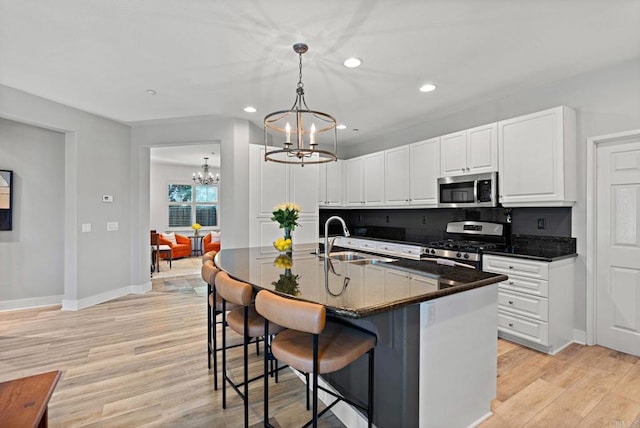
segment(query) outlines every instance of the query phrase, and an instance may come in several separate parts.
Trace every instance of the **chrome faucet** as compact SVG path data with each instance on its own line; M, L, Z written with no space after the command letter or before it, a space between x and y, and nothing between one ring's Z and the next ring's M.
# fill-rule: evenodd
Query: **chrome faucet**
M336 238L335 237L331 240L328 239L328 227L331 221L338 220L342 225L343 229L343 233L345 237L349 237L350 235L347 227L345 221L341 217L337 216L332 216L326 220L325 224L324 235L324 255L326 260L328 260L331 248L333 247Z

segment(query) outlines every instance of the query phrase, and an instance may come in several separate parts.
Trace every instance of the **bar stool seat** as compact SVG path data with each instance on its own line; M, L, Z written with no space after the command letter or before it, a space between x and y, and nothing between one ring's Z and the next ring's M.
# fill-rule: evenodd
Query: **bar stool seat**
M370 334L329 321L318 338L318 373L321 374L334 372L347 366L372 349L376 343L376 338ZM306 373L313 373L313 338L311 334L306 333L295 330L288 329L277 335L272 344L271 351L277 360Z

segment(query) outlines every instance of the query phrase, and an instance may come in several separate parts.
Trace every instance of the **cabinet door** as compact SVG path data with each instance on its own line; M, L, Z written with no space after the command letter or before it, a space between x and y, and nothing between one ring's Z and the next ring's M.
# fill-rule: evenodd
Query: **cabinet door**
M321 164L317 166L319 170L318 203L320 205L326 205L328 201L327 196L327 164Z
M309 214L314 215L318 213L318 195L319 165L313 164L303 166L297 165L286 165L289 169L289 192L288 199L281 202L293 202L301 207L301 215ZM276 165L282 168L283 165L274 163Z
M565 154L565 146L575 149L575 117L573 111L560 107L499 122L498 126L499 162L500 167L499 182L500 202L513 205L571 205L573 199L573 191L569 192L572 200L565 201L565 174L569 174L572 186L575 181L575 152ZM567 130L564 125L564 113L570 116L574 119ZM565 132L568 136L565 143Z
M384 152L385 162L385 176L384 185L385 203L389 205L405 205L409 203L409 146L403 146L398 148L388 150Z
M346 204L352 206L360 206L364 203L363 192L363 158L355 158L345 161L345 167L344 171L346 175Z
M364 156L363 172L363 180L364 202L368 205L382 205L384 202L384 183L385 179L384 160L384 152L375 153L375 154Z
M258 175L254 181L255 185L252 191L252 198L258 201L258 209L255 215L262 216L271 216L275 206L288 201L288 170L287 166L273 162L264 162L264 147L252 146L256 148L253 150L260 153L257 162ZM316 202L314 198L314 206Z
M409 194L410 203L416 205L437 205L437 179L440 175L440 138L434 138L425 141L414 143L410 145L410 156L409 170L410 178L409 182L410 196Z
M343 161L339 160L336 162L330 162L326 164L326 200L328 205L337 206L342 205L342 197L343 181L342 179Z
M498 155L497 132L497 123L490 124L478 127L467 130L467 172L472 173L494 172L498 170Z
M441 145L441 170L442 176L450 176L459 175L467 173L467 134L465 130L440 137Z

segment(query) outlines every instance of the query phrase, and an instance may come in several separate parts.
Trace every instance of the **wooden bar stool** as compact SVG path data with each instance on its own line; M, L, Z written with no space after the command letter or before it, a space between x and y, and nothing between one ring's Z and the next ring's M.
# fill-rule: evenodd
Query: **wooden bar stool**
M256 296L255 304L257 312L265 318L265 333L269 331L270 323L274 322L287 329L276 335L271 342L270 351L276 359L304 373L307 379L307 409L308 407L308 374L311 373L313 378L313 418L303 426L317 427L318 418L341 400L361 409L367 413L368 424L371 428L373 421L373 397L374 351L376 343L376 336L359 328L326 320L326 308L322 305L285 298L262 289ZM318 385L318 375L337 371L351 364L366 353L369 360L368 375L368 403L366 408L346 398ZM318 388L337 398L328 407L318 414ZM264 425L269 427L268 418L268 383L265 376L264 395ZM265 349L265 372L267 367L267 353Z
M222 313L223 321L230 329L243 336L243 383L234 383L227 374L226 347L226 328L222 329L222 378L223 382L222 399L222 407L226 410L226 385L229 384L244 401L244 426L248 427L248 383L263 377L267 377L268 371L249 380L248 375L248 345L251 338L263 336L265 337L273 335L284 329L280 326L272 322L265 330L265 320L257 312L253 303L253 289L251 285L231 278L226 272L220 271L215 278L215 288L222 301ZM228 311L228 303L240 306L235 309ZM242 392L239 387L243 387Z

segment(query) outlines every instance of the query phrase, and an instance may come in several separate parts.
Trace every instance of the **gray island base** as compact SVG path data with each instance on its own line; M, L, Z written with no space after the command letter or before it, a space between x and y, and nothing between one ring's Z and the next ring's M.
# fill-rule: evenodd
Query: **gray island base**
M283 271L275 261L278 254L267 248L221 250L215 258L216 265L237 279L250 283L257 289L266 289L289 297L325 304L329 315L344 322L359 326L376 334L378 338L375 354L374 423L376 427L462 427L475 426L491 414L491 402L496 396L497 356L497 318L498 282L505 280L506 276L424 262L396 262L383 265L356 265L335 261L331 269L326 269L323 260L305 250L294 250L291 272L298 276L296 290L279 291L277 284ZM366 358L342 370L322 377L321 382L357 401L367 403ZM331 410L348 427L366 427L366 418L348 404L340 403ZM345 287L345 278L350 279Z

